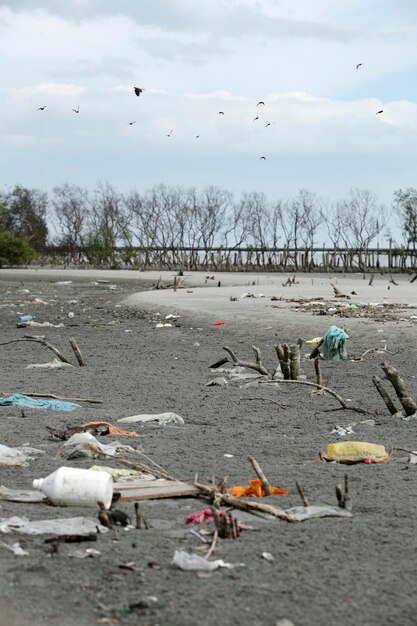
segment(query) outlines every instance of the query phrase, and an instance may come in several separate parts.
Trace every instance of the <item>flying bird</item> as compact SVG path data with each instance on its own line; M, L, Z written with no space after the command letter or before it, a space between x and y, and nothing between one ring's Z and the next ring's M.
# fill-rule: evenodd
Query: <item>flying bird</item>
M267 123L265 127L267 127L271 125L271 123Z
M137 96L139 97L144 90L143 88L138 87L134 87L134 91L136 95Z
M130 122L129 121L129 125L132 125L137 123L134 121Z
M165 136L170 137L173 131L173 129L169 130L171 131Z
M46 106L45 104L44 106L40 107L37 109L38 111L41 110L41 111L45 110Z
M201 135L196 135L196 138L199 138L200 136Z
M266 157L265 156L261 156L260 159L261 160L266 160Z
M256 106L263 105L265 105L265 102L263 101L259 101Z
M377 110L376 115L383 113L384 112L382 109L378 111Z
M358 63L356 66L356 70L357 70L364 64L362 63Z
M257 117L253 118L253 121L255 121L259 119L258 115Z
M72 109L72 111L78 114L80 110L79 104L77 108L78 109Z
M219 111L220 116L221 115L224 115L224 112L223 111Z

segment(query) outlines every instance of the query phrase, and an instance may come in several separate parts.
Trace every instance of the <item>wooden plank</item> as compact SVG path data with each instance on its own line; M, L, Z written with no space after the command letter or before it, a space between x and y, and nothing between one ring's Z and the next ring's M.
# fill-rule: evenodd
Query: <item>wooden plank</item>
M114 499L117 501L135 501L151 499L156 499L176 497L197 495L200 491L193 485L178 481L172 481L159 479L152 481L146 481L126 483L114 483Z

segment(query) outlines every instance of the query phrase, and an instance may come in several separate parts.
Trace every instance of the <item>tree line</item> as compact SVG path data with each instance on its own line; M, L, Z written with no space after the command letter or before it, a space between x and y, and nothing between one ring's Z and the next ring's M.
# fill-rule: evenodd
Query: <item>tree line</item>
M382 206L375 194L363 189L352 189L346 198L331 202L303 188L293 198L270 201L263 192L242 193L237 199L228 189L212 186L199 190L193 187L157 185L150 190L121 193L108 182L98 182L94 190L68 184L55 187L50 195L40 190L16 185L11 191L0 193L0 264L28 263L40 255L46 257L54 248L61 250L72 263L86 262L99 267L115 267L121 264L133 266L136 249L152 251L179 250L248 249L265 250L284 249L291 250L296 260L298 251L303 251L303 269L309 269L313 261L313 251L325 237L334 249L355 250L360 259L383 232L387 237L387 225L396 225L402 233L402 240L391 243L395 247L416 252L417 240L417 188L395 190L391 207ZM394 221L387 223L390 213Z

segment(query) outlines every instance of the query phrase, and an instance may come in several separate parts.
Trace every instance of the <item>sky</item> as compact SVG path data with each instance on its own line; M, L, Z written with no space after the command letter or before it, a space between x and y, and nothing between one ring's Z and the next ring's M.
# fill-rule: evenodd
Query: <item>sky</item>
M16 183L49 191L64 182L94 188L98 180L108 181L121 191L144 190L158 184L203 187L214 184L236 192L264 191L270 200L292 198L302 187L329 199L346 198L351 188L369 189L390 207L395 189L417 186L417 1L409 0L242 0L0 0L0 191L5 191ZM145 89L137 98L134 85Z

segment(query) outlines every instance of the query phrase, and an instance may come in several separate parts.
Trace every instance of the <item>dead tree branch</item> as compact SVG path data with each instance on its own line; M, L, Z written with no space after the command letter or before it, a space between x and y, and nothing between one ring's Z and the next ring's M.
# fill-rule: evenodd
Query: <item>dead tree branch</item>
M273 373L268 370L262 363L261 360L260 351L258 347L252 346L255 356L255 362L245 362L240 360L235 354L227 345L222 348L229 354L232 359L233 363L238 366L250 368L255 370L271 379L273 378Z
M12 340L7 342L1 343L0 342L0 346L15 343L31 341L34 342L39 343L44 346L50 350L64 363L71 364L69 360L54 346L46 340L42 338L34 337L25 337L16 340Z
M417 405L413 398L412 398L404 381L400 376L397 370L387 362L383 362L381 366L387 378L393 386L397 396L401 403L407 416L414 415L417 411Z

